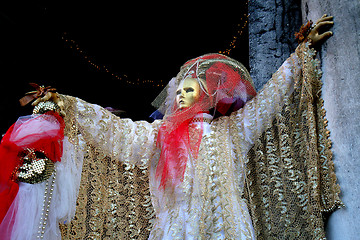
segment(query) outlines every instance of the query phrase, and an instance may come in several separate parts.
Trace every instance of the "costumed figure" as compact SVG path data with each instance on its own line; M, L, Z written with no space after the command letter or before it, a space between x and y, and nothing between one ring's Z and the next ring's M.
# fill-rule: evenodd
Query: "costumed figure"
M88 103L78 98L58 94L51 90L42 94L33 104L41 112L52 106L64 116L64 121L53 111L30 119L7 134L2 144L6 149L8 140L15 145L14 131L26 136L39 132L40 138L49 134L52 128L43 130L35 128L29 133L22 129L30 121L40 122L35 126L46 126L54 122L59 124L59 137L54 139L62 144L57 151L34 147L26 141L17 146L9 172L1 183L1 194L9 196L8 192L13 192L14 180L20 181L18 194L12 194L11 200L7 201L0 229L10 239L32 239L36 237L48 239L72 238L117 239L141 238L158 239L319 239L324 237L323 213L331 211L342 204L338 197L339 191L332 163L324 110L322 108L320 75L313 48L331 36L331 32L319 33L321 28L331 25L332 18L324 15L313 29L304 27L298 35L305 38L295 52L284 63L260 92L256 93L251 76L241 63L221 54L207 54L186 62L153 103L164 118L151 123L119 118L100 106ZM50 159L57 172L41 182L22 183L21 175L27 159L40 159L36 152L43 152L42 158ZM35 223L26 234L19 237L25 213L30 214ZM9 161L1 156L1 163ZM48 120L49 115L56 119Z

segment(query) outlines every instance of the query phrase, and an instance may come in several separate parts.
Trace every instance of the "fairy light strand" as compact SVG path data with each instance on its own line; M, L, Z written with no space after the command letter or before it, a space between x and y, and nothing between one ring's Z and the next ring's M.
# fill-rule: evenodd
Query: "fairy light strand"
M127 75L125 74L118 74L110 70L111 69L109 66L101 64L96 63L96 62L93 57L89 56L85 50L81 48L77 42L73 39L71 39L71 38L67 32L63 32L62 36L62 40L64 41L66 46L75 51L77 55L90 65L93 68L98 71L109 73L112 77L125 83L131 85L144 85L156 87L164 87L165 84L164 84L163 80L156 81L150 80L141 80L138 78L134 80L131 81Z
M93 68L98 71L105 72L111 75L115 79L122 81L127 84L135 86L139 86L140 85L144 86L161 87L165 87L165 82L162 80L156 81L148 79L144 80L139 79L139 78L132 80L125 74L119 74L111 71L109 66L101 64L96 63L95 59L87 54L87 53L84 49L80 47L78 43L73 39L70 36L67 32L63 32L62 37L63 42L64 41L65 45L71 49L76 52L76 54L86 62ZM248 14L244 14L239 20L244 24L237 24L238 29L234 36L233 36L228 48L222 51L217 52L226 55L230 55L231 51L237 47L237 42L242 35L248 23Z
M243 17L241 17L240 21L244 23L243 25L239 24L237 25L238 29L236 34L233 36L232 40L229 45L227 49L223 51L219 51L220 54L230 55L231 51L237 47L237 41L239 40L243 33L248 23L248 19L249 15L248 14L244 14Z

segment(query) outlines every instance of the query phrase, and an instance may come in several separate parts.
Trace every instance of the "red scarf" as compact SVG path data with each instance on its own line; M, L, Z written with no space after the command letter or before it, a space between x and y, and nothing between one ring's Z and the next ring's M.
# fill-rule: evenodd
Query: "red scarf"
M195 137L191 137L189 131L189 127L194 117L186 120L173 129L171 129L173 122L166 120L159 130L157 141L157 145L161 150L160 156L156 172L156 178L161 178L159 188L163 190L168 186L170 187L174 187L178 185L183 181L187 162L190 156L196 159L198 156L199 149L203 133L203 128L199 128L199 133Z

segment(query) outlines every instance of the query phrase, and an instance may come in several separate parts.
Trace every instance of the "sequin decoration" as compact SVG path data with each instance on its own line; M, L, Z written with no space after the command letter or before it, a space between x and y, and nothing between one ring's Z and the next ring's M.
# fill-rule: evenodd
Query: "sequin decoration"
M46 180L51 176L54 171L54 164L51 160L47 158L43 152L39 151L35 151L32 149L27 148L21 155L20 161L22 162L22 165L15 170L15 175L17 180L21 182L29 183L33 184L42 182Z
M58 112L60 111L60 107L54 102L50 101L45 101L47 102L41 102L35 106L34 111L33 109L33 114L43 114L49 111L53 111Z

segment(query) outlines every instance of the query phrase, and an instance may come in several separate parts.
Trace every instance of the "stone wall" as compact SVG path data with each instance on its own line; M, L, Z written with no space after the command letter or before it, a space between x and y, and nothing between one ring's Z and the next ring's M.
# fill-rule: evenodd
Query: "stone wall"
M316 20L325 13L334 16L334 20L335 24L333 28L334 36L325 43L320 54L320 58L322 62L323 78L323 96L331 133L331 139L333 143L334 162L336 168L336 172L342 191L342 199L346 207L337 211L331 215L327 227L328 239L332 240L353 239L359 239L360 227L359 228L360 218L360 143L360 38L360 1L356 0L302 0L303 21L310 19Z
M266 82L286 58L295 50L296 44L293 35L298 30L302 23L310 19L315 21L325 13L334 16L335 24L333 28L334 36L323 45L322 49L319 53L319 57L322 62L323 80L323 93L333 148L335 166L342 193L341 197L346 207L337 211L331 215L327 225L327 234L329 240L359 239L360 205L360 136L360 82L360 0L344 0L340 1L334 0L294 0L286 1L272 0L266 1L254 0L249 2L249 15L250 69L258 90Z
M249 52L250 56L249 60L251 77L253 77L255 85L258 90L270 79L272 75L290 55L295 50L297 43L294 37L294 33L301 27L301 21L300 0L266 0L251 0L248 5L249 13Z

